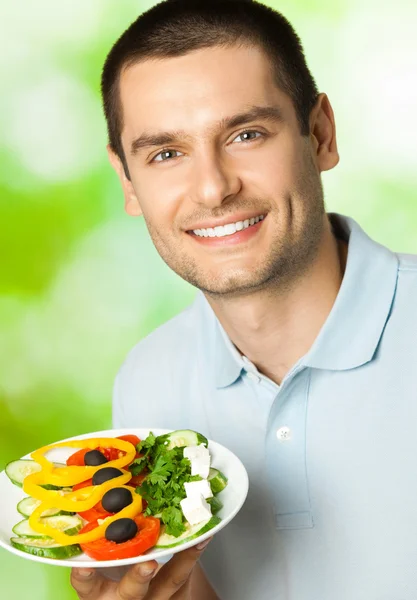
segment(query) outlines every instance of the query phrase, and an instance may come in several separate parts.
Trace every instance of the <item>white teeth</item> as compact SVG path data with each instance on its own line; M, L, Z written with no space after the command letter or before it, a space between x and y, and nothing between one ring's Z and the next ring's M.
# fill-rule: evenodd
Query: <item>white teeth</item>
M228 235L234 234L236 231L236 225L234 224L228 224L224 226L225 234Z
M254 218L248 219L234 223L230 223L223 226L218 226L214 228L201 229L193 230L194 234L200 237L223 237L228 235L232 235L237 232L247 228L255 224L264 219L264 215L261 215Z

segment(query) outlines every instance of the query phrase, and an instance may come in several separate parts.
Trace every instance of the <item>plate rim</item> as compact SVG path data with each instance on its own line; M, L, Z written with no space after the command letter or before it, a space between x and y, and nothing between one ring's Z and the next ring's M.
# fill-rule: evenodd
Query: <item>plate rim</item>
M49 565L74 568L110 568L127 566L153 560L162 559L194 546L214 535L223 528L235 517L242 507L248 495L249 479L247 471L240 458L225 446L208 438L208 443L218 448L227 455L231 455L238 465L242 472L243 478L242 484L244 490L236 506L226 518L222 519L220 523L205 533L185 543L175 547L164 550L150 551L149 554L144 554L127 559L100 561L95 561L91 559L85 560L57 559L35 556L17 549L10 544L4 543L0 538L0 547L22 558ZM55 442L50 442L51 444L93 437L115 437L128 434L138 435L138 431L147 432L153 431L157 436L177 430L164 428L133 427L131 428L124 428L106 429L94 432L72 436ZM35 449L20 458L14 460L22 460L30 458ZM3 468L0 474L7 478L10 485L15 485L9 480ZM112 435L102 435L111 433Z

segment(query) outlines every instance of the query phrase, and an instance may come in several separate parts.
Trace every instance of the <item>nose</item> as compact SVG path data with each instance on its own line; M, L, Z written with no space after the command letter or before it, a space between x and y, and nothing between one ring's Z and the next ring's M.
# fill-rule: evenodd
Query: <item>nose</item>
M196 203L212 209L219 207L233 198L240 192L241 186L241 181L234 167L230 163L228 164L227 159L220 156L213 151L209 152L205 151L196 160L194 178L194 184L192 192L192 199Z

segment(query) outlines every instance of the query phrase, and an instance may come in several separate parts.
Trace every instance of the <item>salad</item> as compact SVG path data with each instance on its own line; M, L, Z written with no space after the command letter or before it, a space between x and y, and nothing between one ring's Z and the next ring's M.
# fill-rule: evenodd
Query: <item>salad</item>
M9 540L15 548L34 555L48 558L65 559L84 553L95 560L113 560L131 558L142 554L151 548L169 548L188 541L208 531L221 521L217 514L222 507L218 494L227 486L227 477L212 466L206 438L200 433L190 430L180 430L157 436L151 432L143 441L135 435L74 440L44 446L31 454L32 460L15 460L7 465L5 471L12 483L21 487L29 495L18 503L17 510L24 518L13 527L14 536ZM66 464L52 463L45 456L48 451L59 447L67 447L78 449L66 459Z

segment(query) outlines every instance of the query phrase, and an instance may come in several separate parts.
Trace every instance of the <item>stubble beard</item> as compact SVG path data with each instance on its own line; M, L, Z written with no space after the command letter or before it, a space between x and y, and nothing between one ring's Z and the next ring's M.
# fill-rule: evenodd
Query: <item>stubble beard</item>
M183 279L206 294L216 299L249 295L265 290L274 293L287 291L307 271L317 256L323 232L325 210L323 189L320 175L315 171L311 158L300 175L295 193L288 193L284 200L289 227L283 235L280 231L282 224L282 218L278 210L271 210L266 218L275 221L275 233L268 253L259 260L257 267L234 269L228 268L227 273L205 273L195 259L188 255L181 255L175 252L174 245L167 245L152 224L147 222L149 232L157 250L164 262ZM260 202L258 206L265 207L265 202ZM236 209L243 208L241 203ZM252 203L252 208L258 204Z

